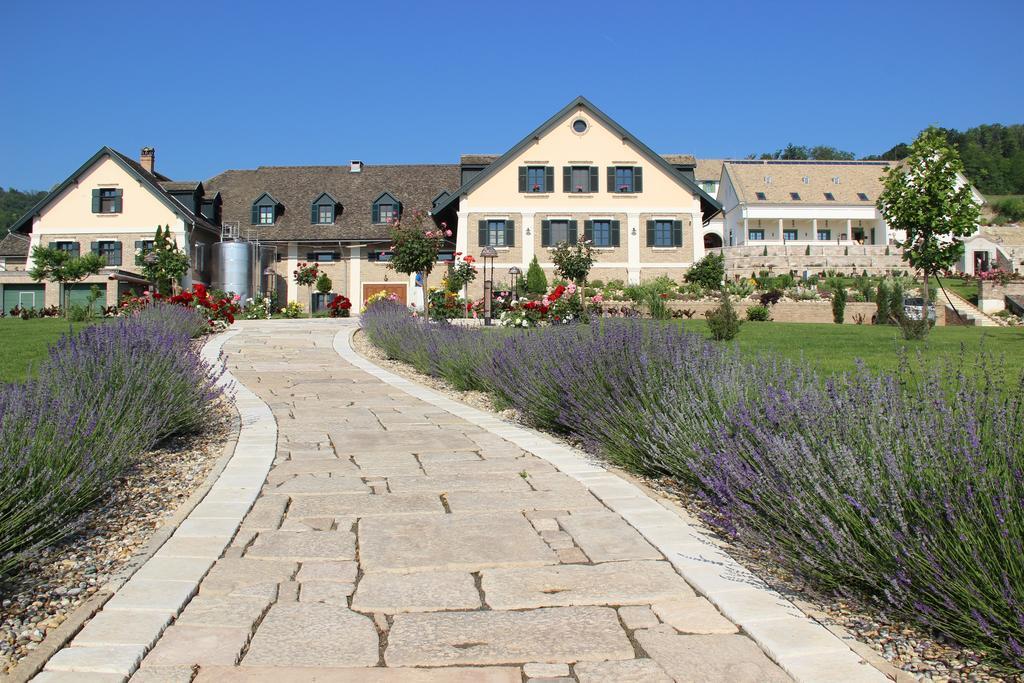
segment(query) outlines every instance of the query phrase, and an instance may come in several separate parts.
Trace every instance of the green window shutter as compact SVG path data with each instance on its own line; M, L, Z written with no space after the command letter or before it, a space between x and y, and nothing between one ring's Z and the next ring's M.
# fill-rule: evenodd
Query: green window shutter
M544 192L554 192L554 167L549 166L545 168L545 183Z
M518 169L518 177L519 193L525 193L529 191L528 184L528 169L524 166L520 166Z
M678 247L682 246L683 242L682 225L682 221L676 220L678 221L673 221L673 246Z
M121 213L123 204L123 191L119 189L115 191L114 208L114 213Z
M252 206L251 215L251 222L254 226L259 223L259 209L258 205L254 203Z
M655 221L651 220L646 221L647 245L649 247L653 247L655 244Z
M95 254L99 254L99 242L94 241L90 243L90 251Z
M593 241L593 220L584 220L584 239L587 241Z
M76 257L80 256L80 243L76 241L77 242L73 242L73 246L72 255Z
M137 250L141 250L143 247L143 241L137 239L134 243L134 248Z
M98 189L92 189L92 213L100 213L101 209L100 190Z
M615 167L607 167L607 191L613 194L616 190L615 185L615 174L616 170Z
M643 192L643 167L634 167L633 172L633 192Z
M488 237L487 220L478 220L478 246L488 246Z
M372 208L372 223L376 224L380 222L380 217L379 204L375 202Z
M571 244L575 244L578 240L578 220L569 220L568 223L568 242Z
M403 210L403 205L401 201L396 200L396 210L397 216L400 220Z
M47 246L48 246L49 249L53 249L57 248L57 242L49 242Z
M319 219L318 210L319 212L319 206L314 202L311 206L311 224L317 224Z
M572 167L566 166L563 169L563 192L567 193L571 193L573 189L572 186Z
M610 222L611 244L612 247L620 247L620 222L617 220L613 220Z
M589 186L588 191L592 193L599 191L599 184L598 180L599 168L595 166L591 166L589 173Z
M505 245L512 248L515 244L515 224L513 220L506 220L505 225Z
M549 247L551 239L551 225L549 220L542 220L542 247Z
M115 247L113 253L110 257L110 261L108 265L118 265L118 266L122 264L122 242L118 241L114 244Z

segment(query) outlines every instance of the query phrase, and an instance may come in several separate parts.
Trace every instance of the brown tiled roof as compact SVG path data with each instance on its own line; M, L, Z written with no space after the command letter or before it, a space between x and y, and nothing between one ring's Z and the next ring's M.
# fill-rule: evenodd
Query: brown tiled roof
M998 244L1015 247L1024 246L1024 226L1018 225L1007 225L1001 226L991 225L981 226L979 233L980 235Z
M500 155L488 154L465 154L460 156L460 163L470 165L487 165L498 159Z
M0 257L27 257L29 250L29 241L27 237L18 233L7 233L0 241Z
M259 227L259 239L266 241L347 240L388 239L387 225L372 224L372 204L381 194L388 192L400 202L405 213L419 209L429 212L433 200L442 190L453 191L459 186L459 166L453 165L364 165L360 173L350 173L350 166L316 166L260 167L254 170L228 170L204 182L207 196L220 192L222 196L222 221L238 221L243 235L251 225L251 206L265 191L283 206L274 225ZM325 191L342 204L333 225L311 225L311 203Z
M193 191L198 188L201 183L200 181L161 181L160 186L164 189L170 192L177 191L184 191L188 190Z
M692 165L696 164L696 160L694 156L689 154L663 154L659 156L672 165Z
M705 181L712 180L717 181L720 179L723 165L726 160L720 159L698 159L696 160L695 177L698 181Z
M874 206L883 187L882 174L890 163L877 161L854 161L834 162L727 160L724 165L735 188L740 201L750 204L831 205L849 205ZM757 200L755 192L764 192L766 200ZM824 193L832 193L834 201L825 199ZM790 193L797 193L801 199L793 199ZM860 199L857 193L864 193L868 199Z

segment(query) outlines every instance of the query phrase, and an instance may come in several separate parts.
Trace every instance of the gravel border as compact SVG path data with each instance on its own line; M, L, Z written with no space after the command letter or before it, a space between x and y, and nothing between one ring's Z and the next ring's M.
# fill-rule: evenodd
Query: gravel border
M899 678L888 665L885 672L852 649L853 638L840 636L814 620L732 558L718 541L684 510L636 485L633 477L623 477L595 462L592 456L532 428L521 426L447 397L448 392L437 392L421 385L417 378L409 379L390 372L357 352L352 343L356 329L340 330L334 337L334 348L342 358L380 380L426 402L484 428L554 465L557 469L581 483L607 507L618 514L667 557L679 574L761 647L768 656L797 681L815 682L830 681L877 683Z
M12 609L29 597L34 611L33 648L20 656L5 657L1 664L3 680L24 681L35 675L55 652L62 648L164 542L183 519L201 501L232 453L239 427L237 414L227 401L217 407L221 414L213 430L202 434L176 438L152 452L122 476L105 504L86 511L73 524L81 531L41 551L20 574L13 593L4 594L0 607L0 628L9 628L20 615ZM192 457L182 462L181 453L186 450ZM22 623L21 631L31 628Z
M989 672L978 664L980 658L977 653L941 640L923 631L883 618L866 606L838 600L828 600L808 593L792 583L777 566L741 547L725 543L729 553L803 611L841 638L858 654L898 683L926 680L935 682L998 681L1007 680ZM367 339L361 329L353 337L351 346L368 360L401 376L421 384L464 404L499 415L503 419L520 422L515 410L497 411L491 398L483 392L457 390L442 379L423 374L404 362L390 359ZM702 511L701 503L678 488L672 480L640 477L602 461L602 466L695 518L699 518ZM546 437L572 448L577 446L557 436L545 433ZM715 533L701 525L710 534Z

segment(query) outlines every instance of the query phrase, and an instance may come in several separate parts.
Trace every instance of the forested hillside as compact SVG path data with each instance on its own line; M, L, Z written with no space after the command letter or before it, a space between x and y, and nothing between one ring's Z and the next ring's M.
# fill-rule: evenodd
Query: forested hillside
M0 187L0 239L7 233L8 228L19 218L40 200L46 193L42 191L21 191L11 188L6 190Z

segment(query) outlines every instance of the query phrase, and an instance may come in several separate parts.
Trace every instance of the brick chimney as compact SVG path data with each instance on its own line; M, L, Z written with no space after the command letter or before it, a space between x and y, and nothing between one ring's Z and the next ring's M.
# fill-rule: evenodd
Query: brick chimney
M139 161L142 167L148 172L152 174L156 172L154 171L155 165L155 149L152 147L143 147L140 152L140 156Z

